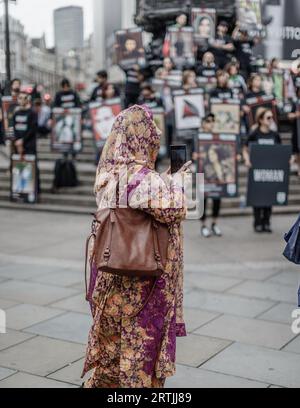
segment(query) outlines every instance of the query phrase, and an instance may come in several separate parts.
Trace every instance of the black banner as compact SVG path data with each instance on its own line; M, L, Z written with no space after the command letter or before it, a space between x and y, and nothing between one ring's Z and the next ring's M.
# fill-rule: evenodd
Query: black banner
M250 148L250 158L252 166L249 172L248 187L248 193L247 202L248 206L257 207L285 206L288 205L289 184L291 148L290 146L274 145L265 145L253 144Z

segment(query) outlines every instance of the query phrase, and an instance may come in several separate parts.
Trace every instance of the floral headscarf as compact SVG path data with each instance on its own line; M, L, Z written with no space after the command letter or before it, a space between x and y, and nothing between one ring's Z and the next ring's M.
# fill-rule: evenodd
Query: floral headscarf
M118 173L121 166L130 166L130 165L148 168L152 170L155 168L155 164L160 146L160 139L161 133L153 120L153 116L151 112L147 107L136 105L120 113L116 119L103 151L98 168L95 186L95 194L104 186L107 185L109 176Z

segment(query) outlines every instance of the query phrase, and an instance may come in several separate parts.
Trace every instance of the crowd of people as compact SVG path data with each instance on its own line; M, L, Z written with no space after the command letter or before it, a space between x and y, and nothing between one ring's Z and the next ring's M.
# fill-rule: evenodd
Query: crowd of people
M150 108L164 108L165 116L167 153L169 146L177 141L176 128L174 122L174 106L171 87L163 87L163 92L159 92L155 87L155 80L168 80L176 74L177 85L187 93L204 85L205 99L205 113L200 130L209 133L214 131L215 117L210 110L210 98L216 98L223 100L234 99L239 101L241 108L241 130L238 136L239 152L238 158L251 168L248 145L252 143L269 144L277 144L281 142L273 110L262 108L257 110L254 125L249 123L250 108L247 103L248 99L266 96L266 91L263 86L263 78L260 72L261 68L265 68L269 76L280 68L279 60L275 59L258 64L254 56L254 47L260 39L251 37L237 25L230 35L227 21L220 21L217 26L215 38L198 44L194 51L196 56L194 63L182 60L179 65L171 58L167 34L162 53L161 65L155 67L135 64L124 69L126 80L125 86L121 87L111 83L107 71L101 70L96 75L96 83L91 95L82 100L67 78L61 81L60 89L53 98L48 94L42 95L37 87L29 93L23 90L20 79L14 79L11 84L11 94L15 102L8 118L11 122L14 130L13 151L21 155L28 154L38 155L36 142L38 137L46 137L50 134L52 126L52 108L68 109L81 108L86 112L89 103L94 102L102 103L115 98L122 98L122 108L127 108L136 104L146 105ZM291 126L292 133L293 160L300 177L300 150L298 132L298 121L300 114L298 107L298 97L300 93L300 64L296 69L283 72L290 79L289 86L293 88L285 99L277 102L277 115ZM207 223L207 198L205 202L205 213L202 219L201 233L204 237L223 236L218 223L221 206L221 198L213 198L213 217L211 227ZM256 232L271 232L271 208L254 208L255 219L254 226ZM191 146L190 157L197 162L197 151L189 133L186 140ZM179 15L176 22L176 28L185 27L188 23L187 15ZM0 144L5 144L4 119L2 115L0 139ZM71 151L64 154L67 160L69 152L75 160L76 153Z

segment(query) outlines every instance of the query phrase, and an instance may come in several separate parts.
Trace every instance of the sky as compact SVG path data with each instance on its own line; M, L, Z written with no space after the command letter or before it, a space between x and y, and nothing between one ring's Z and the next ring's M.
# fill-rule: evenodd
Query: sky
M20 20L25 27L26 34L30 37L40 37L45 32L46 36L47 46L51 48L54 44L53 23L53 10L57 8L72 5L81 6L84 8L85 28L85 36L87 37L93 30L93 10L92 6L93 2L92 0L17 0L16 5L10 2L10 14L14 17ZM0 4L0 10L3 9L3 4ZM0 14L3 14L2 10Z

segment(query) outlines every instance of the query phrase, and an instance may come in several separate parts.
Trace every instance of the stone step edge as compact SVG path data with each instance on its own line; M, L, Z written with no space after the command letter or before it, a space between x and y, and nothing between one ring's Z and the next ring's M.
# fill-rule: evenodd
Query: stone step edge
M81 207L57 205L41 204L29 205L31 204L20 204L8 202L0 201L0 209L14 210L27 211L32 211L54 213L63 214L84 215L91 216L97 209L94 207ZM221 214L221 218L234 217L247 216L247 217L251 216L253 212L251 208L240 210L242 209L223 209ZM299 215L299 206L289 206L287 207L274 207L274 215Z

